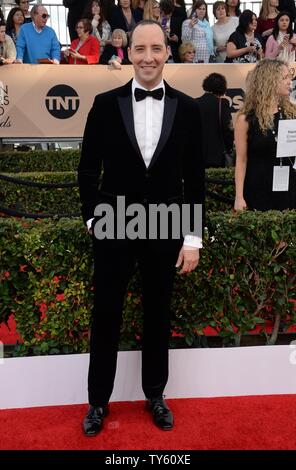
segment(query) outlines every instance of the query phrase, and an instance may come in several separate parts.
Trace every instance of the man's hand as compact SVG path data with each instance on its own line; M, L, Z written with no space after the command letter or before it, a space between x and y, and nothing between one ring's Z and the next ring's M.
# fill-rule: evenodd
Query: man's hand
M184 247L182 247L179 253L178 259L176 265L177 268L181 266L182 264L182 267L178 274L183 274L192 272L197 266L199 262L199 248L193 249L184 250Z

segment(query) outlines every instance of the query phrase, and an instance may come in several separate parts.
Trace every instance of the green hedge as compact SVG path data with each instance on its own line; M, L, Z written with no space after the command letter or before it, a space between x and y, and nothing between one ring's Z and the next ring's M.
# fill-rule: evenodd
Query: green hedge
M57 214L63 214L68 215L80 212L80 208L78 188L44 189L20 185L0 179L0 200L2 205L11 209L16 209L23 212ZM13 176L14 178L44 183L58 183L73 182L77 181L77 173L68 171L70 172L60 172L24 173L10 174L6 173L7 176ZM223 185L208 183L208 189L217 194L232 198L234 197L234 188L233 184ZM229 181L233 179L233 170L216 169L207 170L207 177ZM227 203L218 201L208 195L206 207L208 211L230 210L231 205Z
M80 213L80 207L78 187L68 188L52 188L54 189L40 188L20 185L0 179L0 202L6 207L24 212L36 213L63 214L67 215ZM63 172L57 173L45 172L43 173L29 173L7 174L5 176L12 176L18 179L43 183L66 183L77 182L77 176L76 172Z
M37 151L19 152L15 151L5 152L0 152L0 173L12 173L35 172L47 172L51 171L55 172L68 171L77 171L80 155L80 150L74 150L44 151Z
M206 172L207 183L206 184L206 188L208 191L217 195L231 199L234 201L235 194L234 179L234 168L226 168L224 169L207 169ZM206 207L207 211L223 211L231 209L234 204L230 203L217 200L210 195L206 195ZM209 180L226 180L230 184L222 184L210 182Z
M264 325L266 320L275 320L276 329L281 321L287 326L296 323L296 246L295 242L296 222L296 211L285 213L257 213L247 211L238 215L227 213L214 213L208 218L205 243L199 268L187 277L177 276L172 306L174 332L185 336L186 342L192 345L198 335L203 335L203 328L210 325L224 338L239 346L241 336L259 324ZM92 302L92 266L91 241L80 219L71 219L34 221L7 219L0 219L0 295L1 301L0 322L7 320L10 314L14 313L18 329L25 343L17 348L16 354L49 354L88 351L88 327ZM122 338L124 347L137 348L142 324L140 294L137 274L128 288L124 317ZM276 339L276 331L273 337L266 339L272 344Z

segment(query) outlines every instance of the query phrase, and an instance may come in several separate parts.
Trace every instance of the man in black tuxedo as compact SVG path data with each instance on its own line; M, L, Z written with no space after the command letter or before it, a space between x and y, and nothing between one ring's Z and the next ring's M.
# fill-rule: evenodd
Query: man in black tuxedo
M198 263L201 244L201 231L176 238L169 236L165 239L110 237L99 240L100 230L99 208L102 203L109 204L118 216L116 222L120 225L122 221L117 210L118 196L125 196L125 206L137 203L149 210L152 203L181 206L184 201L192 210L204 202L204 167L201 156L200 131L201 127L198 107L192 98L170 87L162 78L162 71L169 54L166 36L159 23L146 19L136 25L131 37L129 56L135 71L135 78L124 86L97 96L87 119L78 174L83 218L93 236L95 293L93 321L91 329L88 386L90 407L83 423L85 435L91 436L98 433L102 428L104 416L108 413L108 403L112 392L116 368L117 354L124 297L128 282L137 262L142 279L144 320L142 343L142 384L147 406L157 426L164 430L173 429L173 415L163 399L163 393L168 377L168 352L170 332L170 303L176 267L181 267L180 274L188 273L195 269ZM104 170L100 190L98 187L102 166Z

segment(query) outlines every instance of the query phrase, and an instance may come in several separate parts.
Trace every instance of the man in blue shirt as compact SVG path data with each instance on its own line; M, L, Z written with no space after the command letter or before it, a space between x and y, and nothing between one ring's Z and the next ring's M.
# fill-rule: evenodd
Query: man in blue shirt
M47 59L52 63L59 64L60 60L60 45L55 32L51 27L45 26L49 17L48 13L45 7L41 5L34 5L31 11L32 21L31 23L27 23L22 26L19 33L16 46L17 52L17 58L16 62L34 64L38 63L38 59Z

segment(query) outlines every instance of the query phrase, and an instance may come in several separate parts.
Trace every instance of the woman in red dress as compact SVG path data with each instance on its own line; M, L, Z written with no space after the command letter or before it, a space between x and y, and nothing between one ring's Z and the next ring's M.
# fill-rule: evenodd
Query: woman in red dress
M77 22L76 29L78 38L73 40L69 49L67 49L64 53L65 60L70 64L89 64L87 65L99 63L100 51L100 44L97 38L91 35L92 27L90 20L86 19L82 19Z

